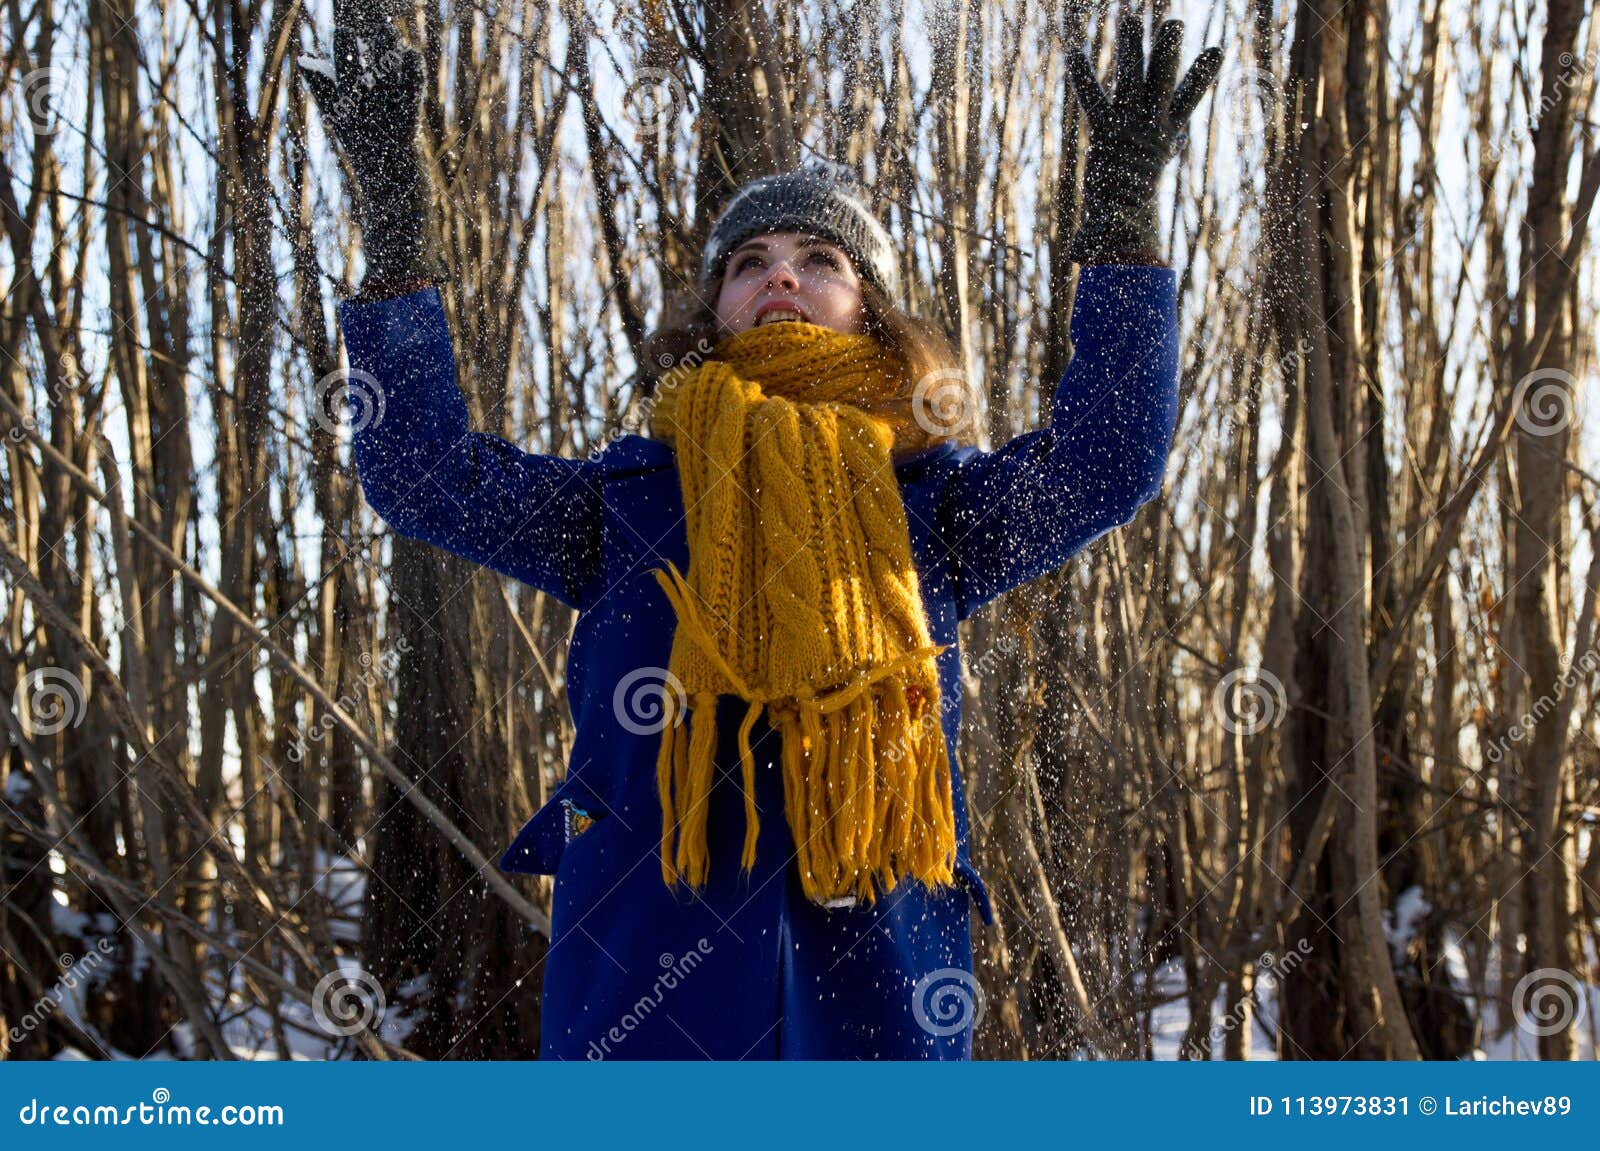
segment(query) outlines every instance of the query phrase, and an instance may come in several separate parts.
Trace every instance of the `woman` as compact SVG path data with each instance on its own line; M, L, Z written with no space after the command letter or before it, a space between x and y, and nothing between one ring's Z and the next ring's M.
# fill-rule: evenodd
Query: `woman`
M412 150L422 66L384 24L335 32L336 65L311 63L306 75L363 188L368 269L361 293L338 308L352 373L382 389L383 417L357 429L353 450L368 500L390 526L538 587L578 610L567 670L576 737L566 779L504 854L502 869L556 876L540 1050L546 1058L968 1058L975 1015L968 896L992 923L989 895L967 858L967 812L955 756L961 699L956 624L999 593L1053 570L1159 492L1176 413L1175 275L1160 262L1155 193L1180 131L1221 62L1213 48L1176 84L1182 25L1162 25L1145 72L1141 22L1120 24L1115 95L1108 99L1082 56L1071 71L1091 128L1082 225L1071 249L1082 270L1071 324L1076 353L1057 390L1050 424L987 453L960 443L923 410L941 357L897 308L900 265L892 242L846 171L818 163L747 184L718 215L701 260L701 314L685 329L710 335L659 379L648 436L624 435L588 460L538 455L469 428L440 297L422 253L421 182Z

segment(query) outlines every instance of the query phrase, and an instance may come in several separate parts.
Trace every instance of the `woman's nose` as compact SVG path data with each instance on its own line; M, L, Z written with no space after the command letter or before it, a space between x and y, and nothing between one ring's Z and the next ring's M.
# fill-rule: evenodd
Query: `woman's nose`
M788 261L784 261L776 265L771 271L767 280L767 285L785 284L795 288L799 285Z

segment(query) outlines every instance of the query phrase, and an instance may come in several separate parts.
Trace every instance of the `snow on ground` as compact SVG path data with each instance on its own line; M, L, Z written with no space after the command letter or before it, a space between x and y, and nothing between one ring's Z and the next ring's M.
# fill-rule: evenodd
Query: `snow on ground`
M1151 1018L1151 1045L1153 1059L1167 1061L1179 1059L1189 1023L1189 1004L1183 993L1185 982L1182 960L1173 959L1159 966L1152 982L1152 990L1157 996L1173 998L1152 1010ZM1273 1033L1263 1024L1276 1022L1276 985L1268 972L1258 979L1257 996L1262 1002L1262 1011L1251 1011L1252 1032L1249 1054L1250 1061L1271 1061L1277 1058ZM1220 989L1211 1006L1212 1028L1212 1059L1220 1061L1228 1032L1225 989ZM1237 1028L1242 1022L1236 1014L1232 1027Z
M1398 956L1405 952L1425 916L1431 911L1432 907L1423 896L1420 885L1414 885L1401 892L1394 907L1384 909L1384 933L1392 952Z
M383 994L363 972L357 954L368 873L358 860L319 849L315 858L313 886L307 897L321 899L319 913L342 952L337 961L346 982L332 980L322 998L326 1015L336 1028L356 1016L341 1014L341 1005L359 1014L367 1003L367 1015L376 1014L378 1036L387 1041L402 1045L418 1021L395 1004L376 1001ZM349 1059L358 1045L353 1037L330 1034L309 1004L287 999L280 1004L281 1030L277 1029L269 1012L250 1001L261 992L259 978L246 983L242 967L221 967L213 960L207 963L205 976L213 1003L222 999L222 978L226 976L231 994L219 1025L224 1039L235 1056L244 1060L274 1060L285 1057L296 1060ZM64 1061L141 1058L115 1048L84 1019L84 992L104 981L121 957L96 951L96 942L117 932L115 918L108 913L86 914L68 907L58 891L52 910L52 925L58 937L82 941L74 954L63 955L63 976L52 991L56 1011L71 1019L96 1045L92 1052L68 1045L54 1057ZM175 1052L162 1051L141 1057L148 1060L202 1058L205 1053L192 1023L185 1020L174 1027L168 1039ZM397 997L410 1001L425 996L428 978L425 974L400 986ZM238 939L238 930L224 909L207 926L220 936ZM151 958L138 938L124 935L120 942L132 944L135 968L144 970ZM307 911L295 890L287 891L288 898ZM287 964L281 972L287 980L297 975ZM250 954L260 960L261 949Z
M1445 968L1451 983L1472 1016L1481 1021L1482 1041L1471 1058L1486 1061L1538 1061L1538 1003L1552 1010L1578 1011L1575 1033L1578 1059L1595 1060L1600 1029L1600 985L1547 980L1537 985L1547 992L1542 999L1536 992L1534 1011L1516 1016L1502 1034L1499 1005L1493 998L1479 998L1469 981L1469 966L1456 931L1446 929ZM1179 1059L1189 1021L1188 1000L1183 996L1184 974L1181 960L1172 960L1158 968L1151 987L1158 997L1172 997L1152 1012L1152 1047L1155 1060ZM1269 970L1257 978L1249 1060L1278 1060L1275 1037L1278 1018L1278 982ZM1386 932L1392 945L1403 949L1429 908L1416 887L1404 891L1387 917ZM1220 1060L1228 1028L1224 990L1220 990L1212 1005L1212 1059ZM1498 948L1490 948L1486 987L1498 988L1500 979ZM1593 940L1586 936L1588 970L1597 969Z
M281 1006L282 1031L275 1031L271 1015L258 1005L241 1006L260 990L258 980L247 986L239 968L228 971L233 1011L220 1022L224 1039L237 1057L248 1060L282 1059L315 1060L350 1058L357 1047L354 1038L330 1035L309 1005L287 1000ZM68 1046L55 1056L62 1060L135 1058L113 1048L84 1021L84 994L108 976L116 958L97 959L95 944L117 927L109 913L88 915L65 906L58 893L51 920L57 935L82 942L74 957L63 957L65 975L58 986L60 1010L101 1046L95 1053ZM318 850L312 894L324 902L321 911L333 939L345 950L338 962L350 988L371 999L376 994L356 958L367 875L361 863L347 856ZM1478 995L1469 976L1470 966L1456 931L1445 930L1445 972L1471 1015L1482 1022L1483 1041L1471 1058L1479 1060L1537 1060L1539 1017L1515 1018L1502 1035L1498 1002ZM1150 985L1154 997L1164 1001L1151 1012L1152 1050L1155 1060L1179 1059L1190 1019L1181 960L1171 960L1157 968ZM1272 968L1258 972L1250 1019L1250 1061L1276 1061L1279 982ZM1600 985L1550 984L1547 1004L1559 1006L1558 993L1581 1014L1576 1032L1579 1058L1595 1060L1600 1029ZM1385 935L1396 956L1402 955L1431 908L1416 886L1403 891L1385 914ZM400 1005L426 999L428 976L422 975L398 987L395 1004L383 1003L377 1014L378 1035L390 1042L403 1045L419 1020ZM1244 1013L1236 1011L1230 1021L1222 989L1211 1004L1212 1060L1221 1059L1228 1031L1244 1023ZM171 1038L178 1058L200 1058L201 1047L191 1023L175 1026ZM1490 947L1485 987L1499 987L1498 948ZM134 940L134 963L141 969L151 961L142 944ZM206 970L214 998L221 996L215 964ZM327 996L322 999L335 1026L341 1021L336 1004ZM1292 950L1275 960L1278 970L1294 964ZM1591 971L1597 968L1592 938L1585 937ZM170 1052L145 1057L154 1060L174 1058ZM214 930L232 931L227 919Z
M1545 980L1535 985L1534 999L1529 1013L1515 1015L1510 1026L1500 1035L1500 1004L1491 998L1478 1005L1474 999L1468 1005L1478 1008L1484 1021L1484 1042L1474 1058L1507 1061L1538 1061L1539 1030L1544 1010L1578 1011L1577 1025L1574 1029L1577 1058L1594 1061L1600 1048L1600 985ZM1487 980L1488 987L1497 987L1501 976L1497 949L1492 949ZM1597 969L1593 938L1585 934L1586 957L1590 970Z

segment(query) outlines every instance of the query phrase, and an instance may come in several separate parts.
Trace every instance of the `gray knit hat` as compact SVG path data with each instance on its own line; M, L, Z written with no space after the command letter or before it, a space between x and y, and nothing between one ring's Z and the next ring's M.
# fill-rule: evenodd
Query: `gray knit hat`
M861 277L873 283L893 300L900 292L899 262L890 237L868 204L865 191L851 167L813 156L794 171L758 178L744 185L727 203L711 229L702 254L701 268L702 284L710 289L719 283L731 253L747 239L772 231L799 231L817 235L839 246L849 255Z

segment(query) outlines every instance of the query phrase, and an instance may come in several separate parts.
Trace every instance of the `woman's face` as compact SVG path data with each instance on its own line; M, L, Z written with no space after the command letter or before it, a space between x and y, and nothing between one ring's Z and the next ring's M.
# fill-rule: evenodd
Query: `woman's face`
M805 321L847 333L861 333L866 318L860 282L852 262L842 249L823 239L801 232L772 232L753 237L736 248L728 260L716 306L717 319L725 335L746 331L760 322L779 322L777 303L797 310ZM774 312L772 318L764 318L762 312Z

